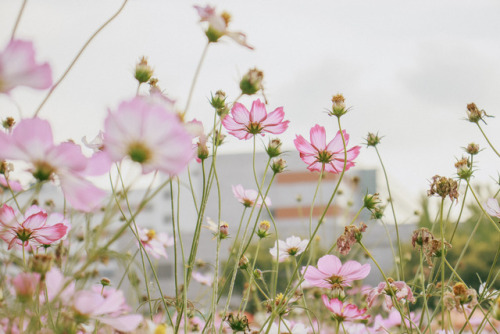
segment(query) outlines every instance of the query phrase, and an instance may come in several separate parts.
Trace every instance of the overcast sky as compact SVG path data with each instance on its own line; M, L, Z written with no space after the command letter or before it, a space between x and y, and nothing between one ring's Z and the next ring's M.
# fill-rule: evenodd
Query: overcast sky
M335 120L327 117L325 111L333 94L342 93L353 110L342 118L343 126L351 136L351 144L361 144L369 131L385 136L379 148L399 196L414 200L428 188L428 180L435 174L453 176L453 164L462 154L462 147L473 141L485 149L478 157L477 183L498 178L499 160L487 145L475 125L464 121L466 104L472 101L492 115L500 115L500 1L381 1L229 0L209 2L220 11L225 10L232 14L231 29L246 33L255 50L251 51L225 39L210 47L196 89L189 115L210 124L212 110L206 102L211 93L223 88L232 100L238 95L238 80L249 68L256 67L264 71L268 111L283 105L290 127L282 137L286 148L296 155L292 142L296 134L308 135L309 130L316 122L325 126L330 137L337 131ZM205 38L192 5L208 3L180 0L130 0L121 15L97 36L66 79L41 111L40 117L52 120L58 141L72 138L78 141L83 136L93 137L101 128L108 108L114 109L121 101L135 94L136 84L132 76L135 63L143 55L147 56L162 89L184 106L193 74L205 43ZM85 41L123 2L116 0L29 0L16 37L34 41L38 59L50 62L56 79L60 76ZM7 44L21 0L0 3L0 48ZM29 117L46 93L19 88L11 95ZM489 119L485 129L491 141L500 147L500 117ZM357 166L369 168L379 166L373 149L363 148ZM10 100L0 96L0 117L17 116L16 108ZM230 152L251 149L251 143L231 138L223 151ZM251 105L252 97L240 100L247 105Z

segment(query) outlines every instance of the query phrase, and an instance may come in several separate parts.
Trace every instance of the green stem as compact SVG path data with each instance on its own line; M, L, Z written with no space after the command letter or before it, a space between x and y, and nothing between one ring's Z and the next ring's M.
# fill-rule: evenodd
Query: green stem
M129 0L124 0L121 6L115 14L114 14L102 25L96 30L86 42L77 54L76 56L60 78L58 80L50 89L48 93L33 115L33 117L37 117L40 111L54 91L57 88L67 75L88 46L95 37L110 23L121 13L128 1Z
M445 252L444 225L443 217L444 201L444 196L441 201L440 210L440 222L441 248L441 297L442 295L441 302L441 326L443 331L445 328L445 324L444 320L445 314L444 296L445 288L445 257L446 259Z
M382 159L376 146L374 146L376 152L380 162L384 175L389 196L391 208L392 210L395 226L396 231L399 254L400 262L399 260L400 270L397 270L397 274L398 280L404 280L403 259L402 254L402 250L399 232L398 224L396 216L396 214L393 203L393 199L390 188L389 183L388 176L384 165ZM400 277L401 274L401 279Z
M23 2L20 9L17 17L11 35L11 41L15 39L15 35L19 24L24 11L25 7L27 3L27 0L23 0Z
M194 91L195 86L201 69L202 65L207 53L210 43L208 41L204 48L200 59L197 66L195 73L193 77L186 104L183 114L185 115L189 109L192 98Z
M481 132L491 148L495 153L496 155L500 157L500 153L496 150L488 138L483 130L479 124L479 122L476 122L477 125Z

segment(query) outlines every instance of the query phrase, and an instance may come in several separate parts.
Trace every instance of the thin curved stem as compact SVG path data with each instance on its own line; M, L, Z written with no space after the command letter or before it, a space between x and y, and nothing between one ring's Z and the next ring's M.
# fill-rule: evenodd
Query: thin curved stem
M478 122L476 123L481 132L488 143L490 147L495 153L496 155L500 157L500 153L496 150L490 141L481 127Z
M14 40L16 32L20 22L22 16L27 3L27 0L23 0L23 2L20 9L17 17L11 35L11 40Z
M198 64L194 75L193 78L188 96L186 103L186 105L183 112L184 116L186 114L190 106L195 87L200 71L205 58L210 44L208 41L204 48L200 59Z
M93 33L80 50L75 57L63 74L58 80L51 88L42 102L38 107L34 113L33 117L37 117L40 111L55 90L65 78L70 71L88 46L95 37L110 23L121 13L128 1L129 0L124 0L121 6L115 14L114 14L102 25Z

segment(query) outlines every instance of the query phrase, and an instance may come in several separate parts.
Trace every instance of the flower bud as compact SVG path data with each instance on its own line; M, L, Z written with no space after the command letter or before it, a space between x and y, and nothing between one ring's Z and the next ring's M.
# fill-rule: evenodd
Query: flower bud
M270 222L265 220L260 222L258 232L257 230L257 234L261 239L266 237L269 235L268 231L270 228Z
M203 160L207 159L209 155L209 151L207 146L206 143L197 143L197 157L201 160Z
M479 110L475 103L469 103L467 106L467 116L469 121L474 123L478 123L481 120L483 120L483 116L487 116L487 115L484 110Z
M286 162L284 159L278 158L280 159L273 159L272 163L271 164L271 170L276 174L283 172L287 166Z
M233 316L233 314L229 314L226 319L227 322L234 333L241 332L245 332L249 331L249 323L248 319L246 315L239 315Z
M240 259L238 264L240 269L244 270L248 267L249 261L248 259L244 254Z
M153 74L153 69L149 66L146 58L142 57L140 61L136 66L135 71L135 77L136 79L140 84L145 83L149 81Z
M378 136L378 134L368 133L366 140L366 145L369 146L375 146L379 144L381 140L381 137Z
M215 144L216 146L220 146L223 142L226 136L218 131L217 129L215 132Z
M276 138L271 140L270 140L268 145L266 149L266 151L271 159L278 156L281 155L281 146L282 144L280 139Z
M464 179L465 180L469 179L472 175L473 173L470 162L466 157L461 158L463 159L458 160L455 164L455 168L457 168L457 174L460 179Z
M226 101L226 94L222 90L218 90L211 98L210 103L213 108L217 110L219 109L226 108L225 99Z
M108 286L112 283L111 282L109 278L103 277L102 279L101 277L100 283L103 287Z
M229 228L227 223L225 222L221 222L219 229L220 237L220 239L226 239L228 237L229 233Z
M330 112L329 113L330 116L333 116L340 117L346 113L347 113L348 109L345 105L345 100L342 94L337 94L332 97L332 108Z
M470 143L465 149L466 152L471 155L476 155L479 151L479 145L474 143Z
M253 273L255 279L257 280L262 279L263 275L262 277L262 271L259 269L255 269Z
M378 192L374 194L367 194L365 195L363 200L364 206L367 209L371 211L372 210L377 206L377 204L381 203Z
M260 90L262 89L263 73L263 72L255 68L250 70L249 70L247 74L245 74L240 82L240 88L242 92L242 94L251 95L252 95L256 93Z

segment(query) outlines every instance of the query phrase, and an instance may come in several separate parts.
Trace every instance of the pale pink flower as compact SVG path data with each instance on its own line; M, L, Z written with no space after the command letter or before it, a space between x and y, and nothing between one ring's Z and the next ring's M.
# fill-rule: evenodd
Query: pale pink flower
M98 286L91 291L85 290L79 291L75 293L73 301L73 308L77 314L99 321L110 326L119 331L128 332L135 330L143 319L142 315L136 314L126 314L130 309L127 305L122 291L107 287L101 292L102 287Z
M376 297L383 294L385 298L385 302L384 306L389 310L393 307L393 301L391 296L395 296L398 301L404 299L408 302L415 302L411 288L403 281L390 281L390 287L388 287L386 282L381 282L377 287L372 289L369 293L367 299L368 305L370 308L373 304Z
M196 281L203 285L210 286L212 285L214 279L213 275L209 274L205 274L198 272L193 272L192 274L192 278Z
M371 269L370 264L361 265L358 261L348 261L342 265L340 259L334 255L325 255L318 260L318 268L311 266L303 267L302 271L305 279L311 284L317 287L328 288L333 288L340 285L341 287L350 286L350 282L366 278L370 272Z
M310 166L306 167L311 171L322 171L323 169L327 172L336 174L341 173L344 167L344 148L340 131L335 136L327 145L325 128L319 125L315 125L310 131L310 143L299 134L294 141L295 146L300 153L300 158ZM355 146L347 150L347 159L345 169L346 171L355 165L353 161L359 154L360 150L360 146ZM344 129L343 134L345 139L346 147L349 141L349 136Z
M9 179L8 182L4 175L0 174L0 186L5 187L3 188L9 189L9 185L12 191L17 192L22 191L23 189L22 185L17 181Z
M306 327L303 323L290 321L283 319L282 318L280 325L279 325L275 322L271 325L271 329L270 327L268 334L306 334L311 333L313 332L311 328L307 326Z
M489 198L486 203L484 207L486 212L490 215L496 217L496 218L500 218L500 207L497 200L494 198Z
M15 278L13 278L11 282L14 288L17 297L21 299L26 301L31 299L37 290L38 285L40 281L40 273L23 273L18 274Z
M156 233L156 231L151 229L139 229L139 237L144 248L150 255L157 259L161 257L168 258L166 251L166 247L174 245L173 238L169 237L167 233Z
M240 32L233 32L228 30L228 27L230 19L229 15L227 13L219 14L216 13L215 8L208 5L204 7L199 6L195 5L194 7L197 11L200 18L200 22L208 22L209 26L207 32L207 36L210 42L216 42L219 38L223 36L227 36L232 39L239 44L244 46L250 49L254 49L246 43L246 35Z
M401 326L401 314L397 310L393 308L389 313L388 318L384 318L379 314L375 316L374 323L371 329L377 333L389 333L389 329ZM417 315L413 312L410 313L411 324L414 328L420 319L420 315ZM404 320L407 327L410 327L410 322L405 315Z
M0 93L8 93L17 86L26 86L37 89L44 89L49 88L52 84L52 76L50 67L48 63L38 64L35 61L35 54L32 42L19 40L11 40L5 49L0 52Z
M65 237L69 229L69 225L62 215L53 213L48 217L47 213L37 206L33 206L26 210L24 217L18 220L19 213L15 212L13 208L5 204L0 209L0 238L7 242L10 250L16 244L27 247L29 247L31 241L36 244L49 245Z
M165 109L163 105L152 103L143 97L136 97L130 101L120 103L117 112L110 112L105 120L104 149L113 161L119 161L126 157L142 165L143 174L158 170L171 175L175 175L181 172L193 157L192 138L185 129L176 115Z
M367 319L371 316L366 314L367 309L359 309L356 305L348 303L344 303L336 298L330 300L326 295L323 295L322 298L324 305L332 312L335 319L339 321L348 321L363 320Z
M61 271L57 267L52 267L46 274L45 276L46 294L48 301L53 301L56 297L61 300L63 304L68 304L74 294L75 290L75 284L74 280L69 283L65 282L71 278L65 278ZM41 296L43 301L45 301L45 294Z
M253 102L250 113L243 104L235 103L230 114L226 115L222 121L222 123L231 135L233 135L239 139L243 139L247 140L258 134L264 135L265 132L275 134L282 134L288 127L289 121L283 121L284 115L283 107L276 108L274 111L268 114L265 105L258 99Z
M252 207L255 203L256 207L261 207L263 203L262 199L256 190L250 189L245 190L241 184L232 187L233 194L239 202L243 204L246 207ZM266 197L264 201L268 207L272 205L270 198Z
M278 257L280 263L284 261L291 256L295 256L300 254L304 252L306 248L309 241L306 239L302 240L298 237L294 236L291 236L284 241L280 240L276 241L274 247L270 249L270 253L275 259L277 255L278 244L279 246L279 255Z
M10 136L0 131L0 159L22 160L32 164L31 173L40 181L50 180L57 176L66 199L75 209L88 212L97 208L100 204L106 193L85 179L85 175L98 175L88 173L88 159L83 155L79 146L71 142L65 142L58 145L54 145L52 132L49 122L38 118L23 119L13 130Z

